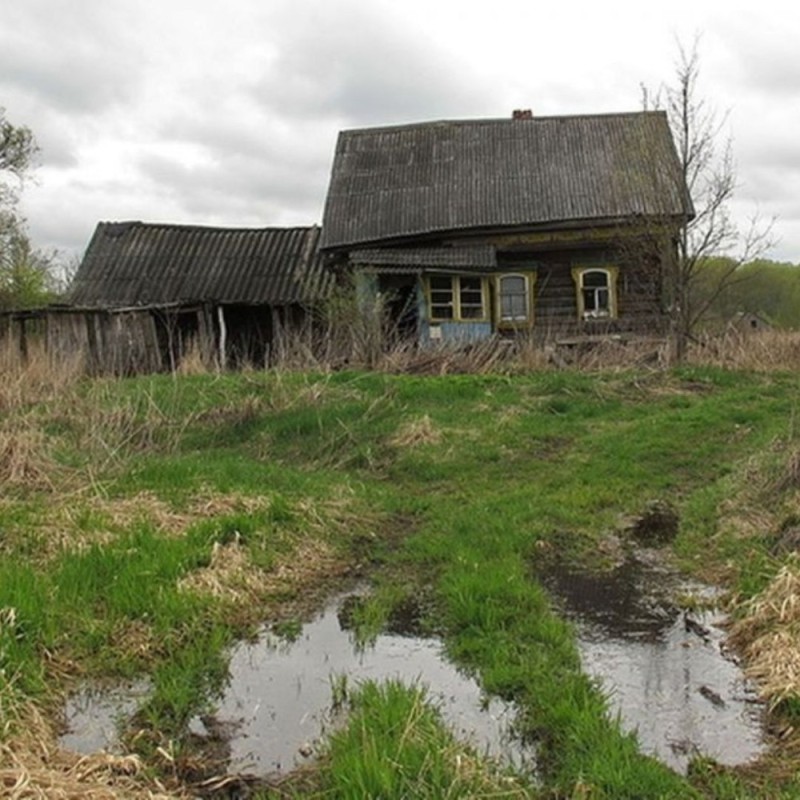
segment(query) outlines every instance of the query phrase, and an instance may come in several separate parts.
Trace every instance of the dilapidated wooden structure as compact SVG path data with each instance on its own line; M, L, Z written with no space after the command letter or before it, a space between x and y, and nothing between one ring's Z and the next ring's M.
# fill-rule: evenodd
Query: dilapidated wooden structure
M195 352L223 367L245 363L268 364L285 339L309 323L308 309L328 296L333 284L331 272L324 268L318 251L319 227L240 229L130 222L102 222L96 228L65 303L43 309L6 313L0 331L24 354L32 338L43 340L49 354L57 358L83 357L90 373L124 374L175 369L189 352Z
M693 211L664 112L649 112L536 118L529 112L516 112L511 119L445 121L344 131L339 134L324 214L320 247L339 269L355 273L364 293L381 294L404 333L420 342L479 340L495 334L524 333L537 339L563 341L665 332L667 325L665 283L675 254L675 238Z

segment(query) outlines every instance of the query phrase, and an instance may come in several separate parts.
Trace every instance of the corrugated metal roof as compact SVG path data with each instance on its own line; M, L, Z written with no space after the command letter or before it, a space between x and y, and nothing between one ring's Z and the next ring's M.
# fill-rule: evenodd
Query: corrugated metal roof
M241 229L127 222L100 222L97 227L72 285L68 301L73 305L111 307L206 301L210 302L282 305L311 302L325 296L333 285L333 276L323 265L318 249L320 227Z
M340 248L402 240L421 235L479 229L516 228L568 222L612 222L637 215L682 216L692 213L666 117L662 111L637 113L516 119L430 122L403 126L344 131L339 134L323 221L321 248Z
M349 255L350 262L355 265L378 267L391 267L438 268L493 269L497 267L496 251L493 246L438 247L371 248L351 251Z

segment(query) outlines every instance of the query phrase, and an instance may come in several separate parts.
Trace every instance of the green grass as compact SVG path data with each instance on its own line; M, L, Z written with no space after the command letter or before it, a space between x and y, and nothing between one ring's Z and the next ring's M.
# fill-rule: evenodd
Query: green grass
M258 617L274 615L275 605L237 609L217 598L179 589L181 579L209 564L214 547L238 541L264 575L309 537L321 538L363 565L379 568L375 600L359 612L362 630L373 636L397 602L424 595L428 629L442 632L451 657L477 677L486 691L514 701L521 710L516 727L537 746L543 797L645 798L746 795L747 787L725 771L685 780L638 752L635 741L608 718L603 693L582 673L570 626L558 617L534 575L545 553L592 560L605 537L624 536L626 525L653 500L668 500L679 512L682 528L673 549L689 569L726 576L732 590L749 597L763 587L779 566L768 550L773 531L741 539L723 526L719 509L750 481L743 467L761 453L765 486L778 474L793 446L799 379L789 374L760 375L694 368L667 372L589 374L567 371L515 376L408 377L343 372L330 375L261 373L177 378L167 376L82 383L75 394L30 408L52 436L53 473L63 477L65 492L89 485L108 502L151 494L179 513L205 494L270 499L262 506L194 518L182 531L165 533L144 507L141 520L115 522L91 505L78 503L69 523L77 545L53 549L48 519L55 496L18 490L0 508L0 609L14 609L13 624L0 625L0 675L14 676L14 691L35 698L46 695L48 654L80 664L87 675L150 674L154 689L140 716L151 730L179 738L187 720L206 705L225 680L225 647ZM361 689L348 726L334 738L318 779L334 797L470 796L447 758L435 764L425 750L454 748L418 690L391 685ZM397 432L425 417L435 437L405 444ZM790 500L791 490L751 499L776 511ZM124 634L141 629L150 637L144 651L124 645ZM397 741L411 715L420 726L419 739ZM351 511L337 521L323 509L344 502ZM293 616L282 629L288 637L297 633Z
M359 687L348 699L350 713L347 727L331 735L323 758L325 765L320 789L322 796L356 800L367 798L418 798L432 800L487 797L504 798L532 797L533 788L529 782L506 775L498 768L457 742L441 721L438 711L427 699L423 689L393 681L379 685L369 682Z

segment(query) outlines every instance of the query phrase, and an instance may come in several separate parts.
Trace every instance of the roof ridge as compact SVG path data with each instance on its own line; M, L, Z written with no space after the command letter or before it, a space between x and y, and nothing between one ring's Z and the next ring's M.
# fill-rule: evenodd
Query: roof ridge
M415 129L440 125L464 126L473 125L489 125L501 123L533 123L540 121L597 119L619 117L654 116L665 116L666 112L661 109L641 109L643 110L591 113L591 112L571 114L534 115L530 118L516 119L510 116L506 117L490 117L429 120L345 129L341 130L339 134L357 134L408 129Z
M260 232L283 231L304 231L309 232L321 228L320 224L276 226L251 227L247 226L207 225L191 223L176 223L148 222L140 220L102 220L98 223L98 227L105 226L121 229L126 229L135 227L155 229L180 229L211 232L217 233L222 232Z

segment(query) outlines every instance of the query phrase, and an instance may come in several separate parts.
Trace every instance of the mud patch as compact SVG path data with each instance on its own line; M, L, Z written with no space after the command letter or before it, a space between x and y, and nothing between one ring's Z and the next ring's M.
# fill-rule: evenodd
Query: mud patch
M596 678L608 695L611 713L619 713L624 729L636 732L643 752L655 756L677 771L685 772L692 757L701 753L729 766L745 763L757 758L765 748L762 738L763 708L741 670L726 651L722 615L711 612L685 612L673 600L681 593L711 593L709 587L690 585L659 562L630 558L613 570L599 573L584 573L572 568L551 566L547 575L540 576L568 617L576 624L579 649L586 672Z
M679 531L679 516L673 507L662 501L656 501L649 504L642 514L635 520L630 529L630 534L632 538L644 546L661 546L667 544L675 539Z

